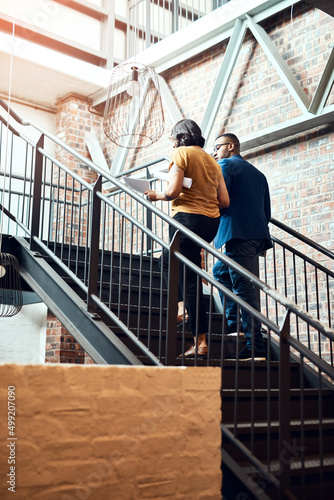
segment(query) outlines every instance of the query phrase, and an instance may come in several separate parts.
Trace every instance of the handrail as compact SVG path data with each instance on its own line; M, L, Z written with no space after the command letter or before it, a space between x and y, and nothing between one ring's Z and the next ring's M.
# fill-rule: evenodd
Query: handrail
M279 239L271 235L272 242L276 242L282 246L287 250L291 251L292 252L297 256L304 259L305 261L334 278L334 272L329 269L321 264L320 264L313 259L309 257L301 252L295 249L286 243ZM322 250L313 245L313 248L315 248L320 252L325 253ZM317 245L316 242L315 245Z
M136 192L122 183L120 181L90 160L79 153L42 127L32 121L26 120L22 120L0 97L0 105L17 121L22 125L27 126L31 126L56 143L86 165L90 167L102 177L104 177L119 188L162 219L170 225L174 226L179 232L184 234L195 243L200 245L204 250L210 253L217 259L225 263L244 278L249 279L260 289L275 300L279 301L283 306L297 314L304 320L309 322L315 328L321 331L326 335L334 335L334 330L325 328L320 322L291 301L286 297L270 287L255 275L249 272L226 255L213 247L204 240L168 215ZM51 159L66 171L70 172L70 170L55 159ZM74 173L70 174L80 180L86 187L87 183ZM272 218L273 223L285 228L285 226ZM300 234L288 228L291 234ZM43 148L38 148L41 153L46 153ZM101 192L99 196L107 201ZM49 159L53 158L47 152ZM180 253L180 259L185 259ZM307 241L312 241L307 238L303 237ZM202 272L196 269L196 272ZM319 247L315 244L315 248Z
M281 222L271 217L270 221L272 224L278 227L286 232L292 236L302 241L318 251L331 258L332 259L334 259L334 253L327 249L321 245L306 237L300 233L287 226Z
M111 299L109 299L109 309L97 291L97 268L99 264L98 259L93 259L88 249L94 248L95 254L97 249L104 247L99 247L100 239L99 229L101 224L100 211L102 203L105 210L110 207L112 214L116 213L120 218L120 239L122 243L125 221L139 230L142 238L145 236L159 246L159 249L165 249L169 250L170 259L187 269L193 270L199 277L207 282L211 287L221 291L226 296L234 300L238 307L247 311L269 329L269 337L272 331L280 338L280 346L284 353L284 361L288 362L290 346L300 353L302 359L306 358L319 369L319 375L325 374L334 379L334 371L333 367L311 351L310 347L295 339L291 336L290 323L285 319L293 313L297 320L302 320L305 324L319 332L331 342L334 342L334 329L326 326L318 319L278 291L271 287L257 276L247 271L234 261L185 227L142 196L138 194L119 180L120 175L115 177L88 159L35 123L21 120L15 112L9 112L10 116L22 125L33 127L65 150L73 156L96 172L98 179L95 184L89 184L51 155L40 145L44 141L40 140L35 148L36 158L39 158L39 170L42 164L41 158L46 158L59 168L58 173L58 180L60 176L59 172L65 173L65 180L67 175L79 183L79 192L84 191L88 198L83 200L79 198L79 208L85 205L86 241L84 249L85 259L88 253L87 261L89 270L89 280L84 276L82 283L79 275L72 272L54 252L44 245L39 235L39 214L38 205L35 204L35 210L33 214L35 223L35 230L31 232L31 243L36 247L42 248L75 282L87 296L87 310L93 304L92 310L97 309L114 321L116 325L133 343L139 349L155 364L161 364L148 347L141 343L139 336L134 335L122 320L120 314L116 315L110 308ZM279 321L274 322L260 312L254 309L213 278L212 274L196 266L181 253L177 246L169 245L149 228L120 206L116 204L109 195L102 192L102 178L114 184L122 192L126 194L147 210L148 213L154 214L162 221L173 227L180 233L185 234L188 238L201 247L215 259L222 261L239 274L251 282L268 297L285 309L285 318L283 328L278 325ZM66 180L62 188L63 199L59 196L55 220L57 225L59 204L67 200L67 190L72 192L72 202L75 189L67 186ZM121 275L123 268L121 264L122 255L120 255L119 275L114 282L110 273L113 268L112 261L109 265L110 272L109 283L111 289L115 281L120 282L119 295L121 291L122 279ZM174 302L171 307L167 306L167 332L172 331L169 322L174 313ZM150 162L144 166L136 167L127 173L133 173L167 159L163 158ZM40 169L37 177L35 168L35 177L29 181L41 189L42 178ZM288 417L283 416L279 424L286 432L290 424ZM176 296L177 278L170 288L168 296L172 295ZM289 397L286 388L288 381L286 381L282 390L282 394L285 399ZM54 220L50 215L48 230L52 233ZM152 259L153 249L152 243L147 253L147 259ZM138 291L138 296L141 297L141 282L137 285ZM311 242L313 247L320 251L321 247ZM287 228L290 235L299 234ZM301 239L309 244L308 238L302 237ZM16 131L19 137L25 137L20 132ZM53 238L52 244L58 242L57 238ZM19 222L11 213L10 218ZM282 223L277 223L278 227L285 227ZM92 235L92 224L94 228L94 241ZM151 281L149 281L149 293L151 293ZM306 258L307 262L313 263L312 259ZM331 256L331 252L327 253L325 248L325 255ZM3 108L4 101L0 100L0 104ZM98 214L95 221L93 212ZM57 189L60 189L61 183L58 182ZM111 250L111 260L115 253ZM280 371L281 375L284 370L281 365ZM65 223L62 227L64 235L65 230ZM292 248L284 243L286 249ZM4 213L10 213L5 207ZM273 218L271 221L274 225L276 222ZM70 239L69 246L74 245ZM149 271L151 280L152 268ZM69 251L69 260L72 258ZM224 367L223 358L221 367ZM333 277L333 272L328 274ZM100 267L103 268L103 260ZM129 273L132 266L129 265ZM10 110L6 105L5 109ZM322 266L324 270L329 271Z

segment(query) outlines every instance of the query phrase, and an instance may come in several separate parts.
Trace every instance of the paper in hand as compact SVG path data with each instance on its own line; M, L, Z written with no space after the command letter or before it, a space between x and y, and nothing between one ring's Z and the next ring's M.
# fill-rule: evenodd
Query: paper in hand
M123 181L130 187L135 190L141 193L144 193L151 190L151 187L150 180L146 179L139 179L131 177L123 176L122 177Z

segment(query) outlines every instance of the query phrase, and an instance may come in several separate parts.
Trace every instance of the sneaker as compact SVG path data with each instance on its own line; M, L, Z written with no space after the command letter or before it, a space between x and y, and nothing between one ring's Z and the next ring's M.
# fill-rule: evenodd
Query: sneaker
M266 355L264 350L255 350L254 354L254 358L253 359L252 352L247 346L240 351L239 356L239 360L248 361L254 359L254 361L266 361ZM225 359L232 360L236 360L236 353L228 358Z

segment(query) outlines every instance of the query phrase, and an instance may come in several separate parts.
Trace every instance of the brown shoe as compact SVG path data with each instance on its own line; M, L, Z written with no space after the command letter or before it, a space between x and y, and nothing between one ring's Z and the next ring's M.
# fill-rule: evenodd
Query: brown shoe
M178 357L178 358L182 358L184 355L184 358L191 358L195 357L196 350L195 345L193 345L183 354L185 355L180 354ZM197 355L200 356L207 356L208 352L208 347L206 346L202 346L197 349Z

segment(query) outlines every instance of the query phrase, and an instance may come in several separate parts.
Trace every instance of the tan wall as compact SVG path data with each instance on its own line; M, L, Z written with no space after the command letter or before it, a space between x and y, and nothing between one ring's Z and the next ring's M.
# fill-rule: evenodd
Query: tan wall
M220 490L221 479L220 464L220 368L164 368L142 367L49 365L37 366L1 365L0 370L0 498L56 500L163 499L221 499ZM15 436L10 436L8 426L8 398L16 404ZM9 484L10 459L15 459L15 496L8 490ZM15 398L7 389L15 386Z

